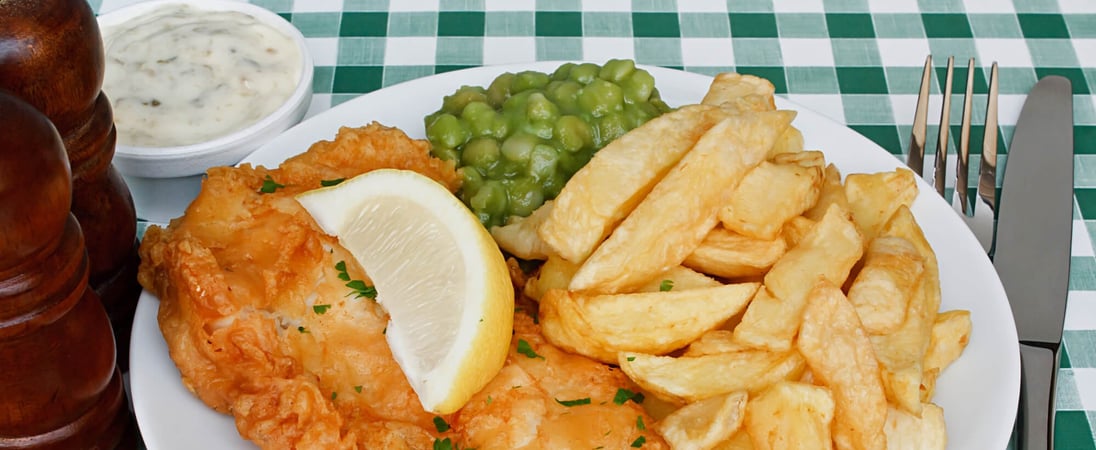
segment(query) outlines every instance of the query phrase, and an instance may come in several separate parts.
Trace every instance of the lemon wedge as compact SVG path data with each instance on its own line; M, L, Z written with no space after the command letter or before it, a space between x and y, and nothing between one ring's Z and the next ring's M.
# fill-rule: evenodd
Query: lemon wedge
M391 316L385 336L394 357L427 411L439 414L456 412L500 371L508 352L513 326L514 292L503 256L486 229L466 207L442 185L419 173L404 170L380 169L346 180L340 184L299 194L296 198L326 233L336 237L366 271L377 291L377 300Z

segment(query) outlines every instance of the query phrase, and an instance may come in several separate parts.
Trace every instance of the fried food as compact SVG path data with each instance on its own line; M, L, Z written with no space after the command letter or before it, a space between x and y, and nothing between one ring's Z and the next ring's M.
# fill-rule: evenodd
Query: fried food
M346 284L357 280L369 286L369 278L335 239L320 232L306 211L292 198L295 194L374 169L386 167L413 170L437 180L452 191L458 189L459 179L451 164L428 156L428 143L411 139L398 130L373 124L363 128L343 128L335 140L316 143L307 152L290 159L275 169L246 165L210 169L200 194L184 215L166 228L150 227L141 245L140 283L160 298L159 325L186 387L211 408L234 416L241 435L264 448L431 448L437 439L449 438L465 447L514 448L509 442L524 442L533 447L566 447L572 445L627 447L640 433L634 426L637 416L647 417L639 405L611 403L618 389L635 388L620 371L580 356L567 354L544 342L537 325L525 314L516 314L513 344L504 370L460 412L442 418L453 428L442 434L434 425L435 416L424 411L390 351L384 336L388 319L382 307ZM515 379L523 379L519 399L496 393L497 402L481 397L502 382L508 390ZM579 395L598 400L590 405L565 407L555 400L570 400ZM572 425L577 421L608 424L616 435ZM647 445L658 449L663 443L656 433L645 433ZM512 441L494 439L500 426L505 426ZM539 357L529 357L520 342L531 346ZM609 408L597 405L607 399Z

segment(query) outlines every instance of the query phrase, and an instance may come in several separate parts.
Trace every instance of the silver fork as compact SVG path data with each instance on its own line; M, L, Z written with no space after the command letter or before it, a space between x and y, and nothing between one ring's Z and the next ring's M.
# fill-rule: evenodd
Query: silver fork
M998 83L997 64L993 63L990 76L982 154L979 170L976 201L972 203L968 200L969 145L975 61L972 57L968 63L968 67L958 147L955 187L951 201L953 207L978 239L985 251L992 257L993 251L996 208L997 143ZM925 63L906 162L908 167L931 182L939 195L944 196L950 126L950 115L954 57L948 58L934 168L931 181L924 172L924 165L929 93L932 75L932 59L930 54Z

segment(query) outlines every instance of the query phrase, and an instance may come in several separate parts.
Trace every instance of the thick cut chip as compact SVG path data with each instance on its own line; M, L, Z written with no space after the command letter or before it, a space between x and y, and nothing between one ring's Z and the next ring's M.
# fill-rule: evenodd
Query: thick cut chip
M725 228L749 237L765 240L777 239L785 222L800 215L817 202L822 180L822 167L801 165L797 163L772 163L765 161L749 172L735 190L728 204L719 211L719 218ZM814 152L805 152L801 154L809 154Z
M797 128L790 126L787 130L779 136L773 147L770 151L770 155L775 156L783 154L796 153L804 151L804 139L802 133Z
M788 248L792 248L798 245L798 244L816 224L816 221L809 219L804 216L797 216L786 222L782 230L781 234L786 243Z
M923 407L921 417L915 416L893 406L889 407L884 431L886 436L887 450L943 450L947 447L946 424L943 409L934 404L926 403Z
M566 260L577 263L584 261L598 245L646 196L660 179L683 157L712 126L727 116L716 106L690 105L662 115L610 142L570 179L555 200L551 214L538 231L541 239Z
M719 281L704 274L683 265L681 266L675 266L659 276L653 279L648 283L639 287L635 292L643 292L676 291L703 288L717 287L723 285Z
M841 174L838 168L833 164L828 164L824 170L824 179L821 188L819 198L814 207L805 212L804 216L815 221L820 220L832 204L839 205L844 211L849 211L849 205Z
M803 321L796 347L807 363L815 380L830 389L835 401L833 437L837 449L883 449L886 445L882 432L886 417L887 403L880 377L879 367L872 350L872 345L857 316L855 310L836 285L823 281L811 292L803 317Z
M769 80L756 76L729 72L720 74L715 77L701 103L707 105L720 106L729 112L737 114L743 114L751 112L760 112L776 110L774 97L775 87Z
M797 246L788 251L765 276L765 284L748 307L742 321L735 329L735 338L741 343L774 351L786 351L792 347L792 342L798 329L808 295L818 281L825 280L838 286L843 284L853 266L862 257L863 243L855 225L850 222L840 208L835 206L804 236Z
M969 310L953 310L938 314L931 330L930 344L924 358L924 366L925 370L938 369L943 370L959 357L968 343L972 327Z
M923 260L915 247L905 239L897 237L883 236L871 241L864 259L863 266L857 275L848 292L848 299L854 305L865 329L872 334L882 334L895 331L904 321L910 298L921 280L924 268Z
M713 354L730 353L750 350L753 348L735 341L733 335L733 331L722 329L709 331L696 340L689 344L682 356L700 356Z
M716 445L712 450L753 450L754 448L749 435L744 428L740 428L740 430L734 434L731 438Z
M776 353L763 350L749 350L739 352L707 355L694 357L675 357L626 352L620 354L618 362L620 367L630 378L647 391L666 400L678 402L690 402L737 391L758 392L778 381L799 379L805 367L803 357L797 352Z
M545 338L560 347L608 363L615 363L619 352L625 351L662 354L681 348L740 312L758 288L758 283L742 283L708 288L625 294L586 295L562 290L550 290L540 300L540 321Z
M809 450L814 449L823 450L832 449L831 425L834 415L835 403L827 388L789 381L777 383L750 400L747 406L746 427L754 447L759 450L782 450L786 449Z
M777 164L793 164L803 167L816 168L823 172L826 165L825 160L824 153L820 151L801 151L797 152L788 152L774 155L770 158L770 162ZM822 173L818 174L821 178ZM789 130L793 128L789 126Z
M920 281L910 298L905 321L894 331L886 334L870 336L876 355L882 368L882 377L888 400L912 414L920 415L923 361L931 339L931 332L937 316L941 299L939 275L936 256L908 207L902 205L882 229L882 236L900 237L912 244L917 250L924 262L924 271Z
M728 230L722 227L716 227L708 234L697 248L682 262L686 266L707 274L730 279L763 275L785 252L787 248L786 240L780 238L765 240L748 237Z
M899 207L911 205L918 192L915 176L912 171L905 169L898 169L894 171L869 174L850 174L845 179L845 193L854 221L860 228L865 237L865 242L870 242Z
M555 289L566 289L579 266L578 264L572 263L556 255L552 255L544 262L538 270L536 275L527 281L524 290L524 294L530 298L538 301L548 290Z
M551 212L553 201L548 200L528 217L512 216L510 223L502 227L497 226L490 229L490 233L500 248L519 258L530 260L545 260L551 255L552 249L538 236L538 230L541 224L547 219Z
M777 135L783 131L796 116L791 110L729 117L711 128L663 179L653 189L581 266L571 282L570 290L603 293L623 292L638 287L671 267L678 265L699 246L705 236L716 226L718 209L726 203L734 189L747 172L761 162ZM561 205L558 201L553 211L561 210Z
M707 450L732 437L742 425L747 403L748 394L744 392L736 392L713 397L688 404L674 412L658 423L657 430L674 450Z

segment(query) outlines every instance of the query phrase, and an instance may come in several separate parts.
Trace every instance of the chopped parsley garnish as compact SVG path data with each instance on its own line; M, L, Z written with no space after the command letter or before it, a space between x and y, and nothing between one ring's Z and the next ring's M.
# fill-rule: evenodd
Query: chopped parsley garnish
M673 280L667 279L665 280L664 280L660 283L659 290L663 292L671 291L673 289L674 285L674 284Z
M461 450L461 447L457 444L453 443L450 438L440 439L436 437L433 446L433 450ZM475 450L473 449L464 449L467 450Z
M345 181L346 178L336 178L338 179L325 180L321 180L320 182L321 186L325 187L334 186L339 184L344 181Z
M640 448L645 444L646 440L645 436L640 436L634 440L631 444L632 449L633 448Z
M298 326L297 329L299 333L309 333L309 331L303 326Z
M529 343L523 339L519 339L517 346L517 352L530 358L538 358L545 359L544 357L536 353Z
M588 397L583 398L572 400L566 400L562 401L556 398L555 401L563 406L568 407L583 405L587 405L591 403L591 399Z
M625 359L630 362L634 361L636 357L634 356L629 356Z
M334 401L337 397L337 392L333 391L331 395L331 400L333 400Z
M631 400L637 403L642 403L644 398L643 394L638 392L634 392L628 389L619 388L614 397L613 402L618 405L622 405L628 401Z
M491 404L493 400L492 396L489 395L486 400L486 404L489 405Z
M313 308L314 313L319 314L321 315L326 313L328 309L330 309L331 305L329 304L321 304L319 305L314 305Z
M270 175L267 175L263 181L263 183L260 189L260 193L274 193L277 189L286 187L285 185L275 182Z
M376 300L377 292L374 286L367 285L363 280L353 280L348 273L347 270L345 261L339 261L335 266L338 273L338 279L348 282L344 285L353 291L348 295L356 295L355 298L367 297Z
M442 433L447 432L451 428L449 424L442 418L438 416L433 417L433 422L438 433Z
M646 427L644 422L642 416L637 416L636 427L641 431L646 431Z
M354 389L357 393L361 393L362 391L362 385L356 385L355 387L354 385Z

